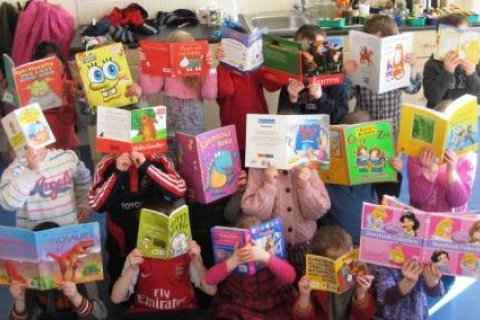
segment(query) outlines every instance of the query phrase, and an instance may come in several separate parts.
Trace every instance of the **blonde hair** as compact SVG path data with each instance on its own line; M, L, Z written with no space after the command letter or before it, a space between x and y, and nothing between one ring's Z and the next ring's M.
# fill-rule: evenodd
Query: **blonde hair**
M434 235L444 238L446 237L450 237L451 235L451 231L449 232L445 231L446 227L448 226L452 226L453 224L453 219L451 218L444 218L437 224L435 228Z
M380 206L377 206L370 214L371 216L379 218L386 218L387 214L384 208Z
M380 34L381 37L385 37L395 35L399 33L398 28L394 20L390 16L384 15L375 15L368 19L367 20L364 25L363 31L367 33L375 35L376 34Z
M235 222L234 227L243 229L247 229L259 224L262 222L258 217L254 216L246 215L242 214L240 215L239 215Z
M468 264L478 264L478 260L476 256L472 253L466 253L462 259L461 264L464 266Z
M182 30L177 30L171 33L170 33L167 39L168 42L187 42L194 41L195 39L189 32ZM200 84L201 78L198 76L188 76L183 78L183 81L186 87L195 91L199 91L200 89Z
M369 112L365 110L356 110L354 111L349 113L342 117L340 121L338 122L341 124L357 124L372 121L372 119Z

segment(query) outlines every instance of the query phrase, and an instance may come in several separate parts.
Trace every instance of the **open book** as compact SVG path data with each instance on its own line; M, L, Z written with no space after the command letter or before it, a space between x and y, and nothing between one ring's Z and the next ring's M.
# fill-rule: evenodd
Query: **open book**
M478 64L480 57L480 27L458 28L441 24L439 26L438 33L439 41L434 56L437 60L443 60L446 54L451 51L456 51L460 58L471 62L475 64Z
M20 283L26 287L39 290L47 290L55 288L63 281L72 281L76 283L81 283L99 280L103 280L103 270L100 231L98 223L94 222L66 226L35 232L30 230L4 226L0 226L0 284L10 284L14 282Z
M329 125L329 116L324 114L310 115L271 115L247 114L247 126L246 141L247 139L245 166L256 168L266 168L270 166L274 166L280 169L288 169L298 166L305 166L315 169L327 169L330 161L330 153L329 138L330 134Z
M404 58L407 53L413 52L413 33L405 33L381 38L377 36L363 32L354 30L350 30L349 34L350 44L350 57L357 62L358 68L350 77L353 83L369 89L375 93L379 94L399 88L406 87L410 84L411 72L411 68L410 64L404 62Z
M329 169L318 171L321 178L326 183L345 185L352 185L376 182L396 181L396 171L389 163L395 156L395 150L391 125L390 121L381 121L377 122L371 122L352 125L334 125L330 126L330 149L331 155Z
M227 259L233 255L236 245L239 249L251 241L265 250L282 259L286 259L285 241L283 235L283 219L280 217L262 223L249 229L244 229L228 227L218 226L212 228L211 233L215 263L217 264ZM249 275L253 274L264 267L263 264L252 262L251 263L239 265L236 271L242 274Z
M152 258L167 259L176 257L187 253L188 249L188 244L192 239L188 206L184 205L171 212L168 216L164 213L144 208L141 209L137 243L137 249L146 257Z
M470 95L465 95L451 102L443 113L435 110L409 104L404 104L401 111L399 132L398 139L398 147L401 152L411 156L420 156L422 148L427 147L433 150L434 155L441 164L443 162L444 154L447 149L454 150L458 156L477 149L479 145L478 134L478 114L477 97Z
M310 280L310 284L313 290L321 290L340 294L346 291L355 285L357 276L367 274L368 274L367 266L359 261L359 250L357 249L348 252L335 260L320 256L309 254L306 255L306 277Z

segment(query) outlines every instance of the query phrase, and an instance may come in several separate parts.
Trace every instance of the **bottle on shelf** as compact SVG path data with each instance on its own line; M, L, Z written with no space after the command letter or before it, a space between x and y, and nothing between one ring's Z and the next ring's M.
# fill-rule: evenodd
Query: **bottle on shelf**
M360 24L360 9L359 0L352 0L351 6L352 10L352 24Z

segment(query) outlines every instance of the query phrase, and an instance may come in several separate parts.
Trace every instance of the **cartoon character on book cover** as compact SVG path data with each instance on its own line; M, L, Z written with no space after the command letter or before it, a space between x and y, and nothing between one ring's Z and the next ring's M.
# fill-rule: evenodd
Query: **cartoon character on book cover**
M315 41L308 43L302 43L301 49L303 68L303 72L306 78L314 77L323 74L338 73L343 71L343 42L341 38L329 38L324 41Z

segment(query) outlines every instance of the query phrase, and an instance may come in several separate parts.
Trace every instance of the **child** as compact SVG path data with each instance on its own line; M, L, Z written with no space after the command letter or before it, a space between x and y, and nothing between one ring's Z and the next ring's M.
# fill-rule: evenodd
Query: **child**
M273 166L266 169L250 168L248 176L247 185L241 204L243 212L248 215L253 215L265 221L279 216L283 217L289 262L295 267L298 276L305 273L305 255L309 248L309 242L312 238L316 229L316 221L329 209L331 205L329 196L322 181L315 170L305 167L301 168L297 167L289 170L279 170Z
M358 275L355 286L340 295L323 291L315 291L313 296L311 296L312 289L310 285L310 280L304 275L299 282L298 287L299 291L299 295L291 309L294 319L371 319L376 309L376 303L375 298L369 291L374 276L368 275ZM341 228L335 225L318 228L312 241L312 254L323 256L334 260L351 251L353 248L352 237Z
M213 319L268 319L290 319L289 313L289 307L295 293L290 285L295 279L295 270L288 262L284 261L251 242L240 248L237 248L232 256L208 270L206 277L206 282L211 285L221 284L219 290L212 303L212 309ZM260 263L266 267L251 275L243 276L233 271L241 264L250 262ZM240 216L235 224L236 228L249 228L262 222L257 218L250 216Z
M342 85L334 85L323 88L320 84L315 82L308 84L292 80L287 87L282 87L279 98L278 110L278 114L326 114L330 115L330 124L336 124L348 111L348 96ZM310 45L314 43L321 43L323 48L326 36L325 32L318 26L313 25L304 25L296 31L294 38L295 42L304 43Z
M98 289L95 282L86 283L77 285L73 282L65 281L60 284L59 288L45 291L39 291L31 289L27 289L19 283L13 283L10 287L10 292L14 300L14 305L9 316L9 320L42 319L55 319L59 320L86 319L107 319L107 312L105 306L98 296ZM33 228L34 232L59 227L58 224L51 222L44 222Z
M452 50L446 54L443 61L436 60L432 55L425 64L423 72L423 78L424 94L427 100L427 107L434 108L441 100L448 99L453 100L467 93L480 97L480 66L466 60L460 58L458 52ZM451 13L440 18L438 22L440 24L447 25L459 28L465 28L469 26L467 16L459 13Z

